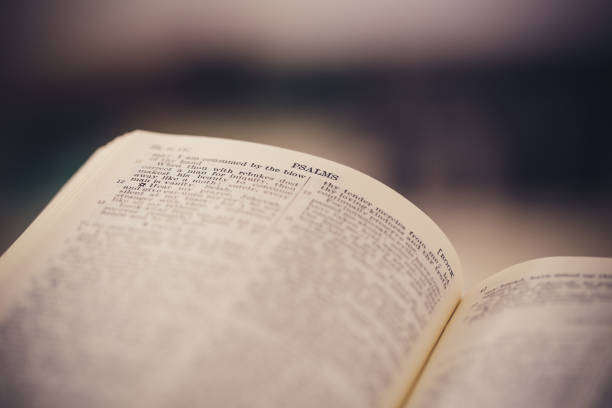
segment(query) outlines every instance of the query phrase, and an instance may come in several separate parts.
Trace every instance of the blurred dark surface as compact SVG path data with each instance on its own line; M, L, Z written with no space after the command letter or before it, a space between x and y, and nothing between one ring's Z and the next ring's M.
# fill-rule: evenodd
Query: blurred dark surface
M538 203L570 209L559 218L594 216L601 230L580 229L581 234L593 233L597 243L589 255L612 255L609 211L612 189L612 51L611 7L603 2L544 2L537 6L523 1L505 11L476 8L459 15L442 7L422 14L388 1L351 22L349 17L304 24L303 9L276 14L271 6L258 10L200 8L192 2L117 2L77 7L74 1L51 1L44 4L5 2L0 8L3 105L0 167L0 252L6 249L96 148L134 128L254 140L308 151L356 167L397 189L428 212L464 193L476 191L479 205L501 195L511 203ZM316 3L307 8L308 16L328 16L341 11ZM469 210L476 202L458 200ZM482 6L484 2L472 0L465 5Z

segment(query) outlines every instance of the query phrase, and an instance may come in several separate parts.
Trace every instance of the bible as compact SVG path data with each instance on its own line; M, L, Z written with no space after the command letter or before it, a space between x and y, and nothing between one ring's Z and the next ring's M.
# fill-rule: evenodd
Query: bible
M133 131L98 149L64 186L31 225L0 258L0 406L15 407L408 407L567 407L608 406L612 401L612 258L561 257L537 259L502 270L471 288L464 288L460 260L450 241L428 216L391 188L351 168L314 156L280 148L242 141Z

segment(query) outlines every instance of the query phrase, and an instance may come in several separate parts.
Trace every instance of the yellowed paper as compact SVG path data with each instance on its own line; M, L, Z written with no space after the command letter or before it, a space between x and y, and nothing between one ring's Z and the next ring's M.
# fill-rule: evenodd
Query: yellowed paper
M427 216L394 191L355 170L310 155L249 143L208 138L160 135L137 130L104 148L80 171L39 218L0 261L0 384L8 391L3 402L32 406L330 406L365 407L398 404L460 298L462 285L458 258L447 238Z
M558 257L535 260L514 266L486 280L467 295L452 318L415 388L407 407L453 407L457 406L482 407L609 407L612 384L612 259L600 258Z

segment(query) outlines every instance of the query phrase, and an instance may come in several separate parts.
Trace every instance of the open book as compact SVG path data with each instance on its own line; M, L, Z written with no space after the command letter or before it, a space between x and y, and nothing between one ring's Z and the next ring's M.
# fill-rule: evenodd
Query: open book
M15 407L456 407L543 407L606 406L612 402L612 258L547 258L516 265L464 291L460 261L447 237L422 211L385 185L343 165L302 153L246 142L134 131L99 149L61 190L43 212L0 259L0 406Z

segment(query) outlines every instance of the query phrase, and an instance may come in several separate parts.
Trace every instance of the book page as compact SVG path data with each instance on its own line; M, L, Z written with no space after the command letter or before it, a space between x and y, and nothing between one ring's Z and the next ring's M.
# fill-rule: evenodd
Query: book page
M539 259L514 266L484 281L461 302L431 357L408 402L407 407L454 407L458 405L473 407L608 407L612 397L612 258L559 257Z
M127 406L209 406L238 407L304 406L371 407L399 404L462 294L459 260L447 238L427 216L394 191L365 175L341 165L305 154L251 143L209 138L163 135L136 130L98 151L64 188L21 238L0 259L0 406L122 407Z

